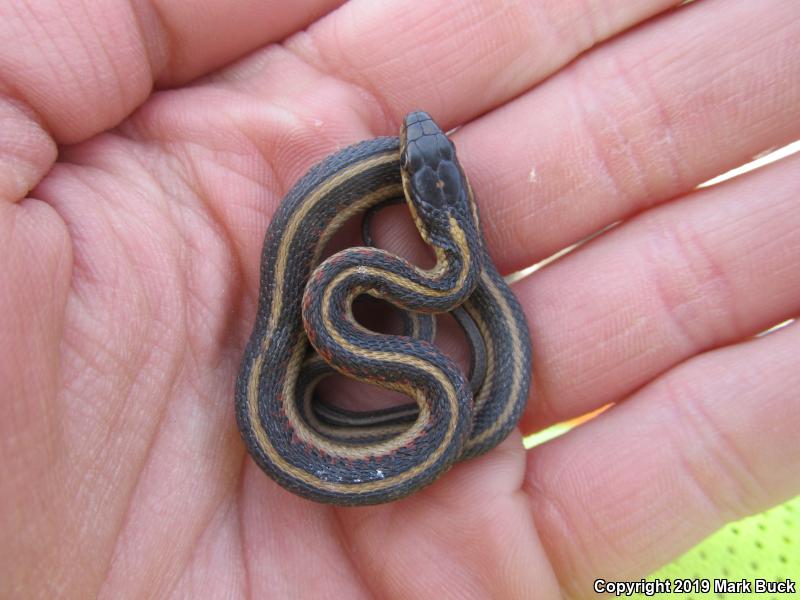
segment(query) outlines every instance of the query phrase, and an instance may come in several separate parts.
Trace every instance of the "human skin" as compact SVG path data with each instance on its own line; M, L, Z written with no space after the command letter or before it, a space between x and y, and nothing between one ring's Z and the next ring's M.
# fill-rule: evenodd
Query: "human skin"
M675 10L666 0L609 0L372 2L227 0L83 2L0 3L0 571L0 596L34 598L276 597L351 598L579 598L590 596L593 579L639 579L728 522L800 494L799 325L760 337L752 336L800 311L800 158L794 157L699 192L696 185L765 151L800 138L800 10L795 0L701 0ZM478 199L489 250L502 273L518 271L611 225L620 224L513 286L528 316L534 353L533 387L522 435L614 402L614 407L556 440L526 452L518 432L491 453L460 465L421 493L385 506L342 509L310 503L279 488L249 459L235 425L233 386L255 313L260 249L265 229L284 193L313 163L347 144L378 135L395 135L405 111L422 107L450 129ZM378 225L379 242L413 257L420 252L410 220L394 207Z

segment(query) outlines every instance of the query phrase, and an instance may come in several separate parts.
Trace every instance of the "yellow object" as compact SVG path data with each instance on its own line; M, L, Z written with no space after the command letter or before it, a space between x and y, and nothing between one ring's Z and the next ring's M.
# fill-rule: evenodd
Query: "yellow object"
M727 525L676 560L651 575L647 580L662 579L686 579L709 580L712 589L709 593L677 594L658 594L650 598L711 598L725 600L800 598L800 587L797 593L755 593L755 583L758 578L769 582L789 580L800 586L800 495L792 500L764 512ZM750 593L736 593L714 592L714 583L723 579L734 581L746 580L754 587ZM642 593L634 598L647 598Z

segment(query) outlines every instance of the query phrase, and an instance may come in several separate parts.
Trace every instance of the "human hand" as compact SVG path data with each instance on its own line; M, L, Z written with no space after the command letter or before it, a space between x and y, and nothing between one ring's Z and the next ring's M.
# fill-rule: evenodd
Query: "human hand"
M69 8L54 2L1 6L0 261L0 449L0 596L36 597L516 597L588 597L593 579L638 579L727 522L799 493L798 325L752 341L753 334L798 314L800 223L798 157L701 192L694 186L764 151L800 137L797 3L706 0L669 12L671 1L375 3L315 0L299 10L280 2L161 3L106 3ZM284 192L317 160L354 141L394 133L404 112L423 107L446 127L464 124L453 136L478 199L490 251L504 274L528 266L620 220L617 227L513 286L528 314L534 351L534 386L523 434L614 402L612 409L554 441L525 453L518 434L484 457L460 464L423 492L387 506L338 509L295 498L263 475L244 451L233 416L233 386L255 310L260 252L265 229ZM411 223L385 228L382 241L413 254Z

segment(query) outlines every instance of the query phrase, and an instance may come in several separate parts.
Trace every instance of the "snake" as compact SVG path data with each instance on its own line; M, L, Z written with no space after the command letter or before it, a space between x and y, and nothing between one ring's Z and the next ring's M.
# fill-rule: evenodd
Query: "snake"
M247 450L260 469L288 491L312 501L342 506L371 505L398 500L431 484L458 462L484 454L504 440L515 427L526 405L531 385L531 347L529 331L521 305L497 269L486 248L475 197L451 140L427 112L415 111L405 116L398 136L376 137L341 149L314 166L292 186L277 209L266 232L261 255L258 303L254 325L245 349L235 391L236 421ZM434 251L435 265L426 269L371 244L347 248L321 260L329 241L353 216L366 216L399 198L404 200L422 239ZM407 404L379 410L353 412L318 400L316 386L334 372L408 396ZM472 351L470 377L433 343L435 315L455 315ZM361 296L377 298L399 309L404 324L401 333L380 333L367 329L354 317L353 304Z

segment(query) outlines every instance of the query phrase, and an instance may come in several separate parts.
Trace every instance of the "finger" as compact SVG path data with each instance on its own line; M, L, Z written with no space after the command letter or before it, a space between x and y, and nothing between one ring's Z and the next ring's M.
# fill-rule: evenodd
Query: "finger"
M800 405L796 401L800 378L796 360L800 349L800 326L792 325L762 338L704 354L674 369L627 401L563 436L528 453L527 486L531 499L531 510L560 580L574 597L586 597L595 578L616 579L637 578L664 564L727 522L763 510L800 492L797 465L800 460Z
M743 339L800 313L800 272L795 267L800 256L800 212L796 206L800 189L800 156L795 156L644 213L514 286L526 309L533 337L535 397L525 421L526 431L584 413L628 395L663 372L698 353Z
M73 4L52 1L35 3L4 3L0 8L0 92L26 106L60 144L76 142L118 123L149 95L155 80L163 85L181 82L217 67L256 47L282 38L338 5L341 0L309 0L302 5L248 0L204 2L200 5L172 0L153 3L94 2L79 11ZM13 139L17 132L4 124L4 138Z
M380 107L384 122L381 127L394 131L402 115L414 108L423 107L447 127L461 123L515 96L555 71L586 49L676 4L675 0L647 0L633 3L622 0L598 0L537 3L523 2L489 3L478 0L459 1L444 0L422 3L378 3L363 0L350 3L288 43L290 49L318 69L357 86L371 102Z
M11 101L4 101L0 95L0 121L3 125L0 129L0 202L13 202L23 198L54 162L57 156L56 144L30 111L18 103Z
M365 0L348 3L301 34L216 74L212 81L216 90L231 89L237 93L237 109L231 109L231 97L197 97L195 114L173 110L177 103L167 98L138 119L148 131L173 130L176 117L192 132L204 128L203 123L225 116L226 125L247 133L252 146L268 159L273 184L285 191L313 164L337 149L375 135L397 135L401 117L409 108L424 107L447 129L515 96L573 59L579 52L675 4L675 0L649 0L635 3L601 0L547 4L505 3L501 8L476 0L465 2L446 0L424 3L376 3ZM247 96L258 98L258 104L240 102ZM465 27L455 26L466 18Z
M305 27L342 4L345 0L306 0L289 3L279 0L213 0L200 3L189 3L179 0L157 0L149 7L143 7L137 17L152 27L143 27L145 34L150 36L147 46L151 54L151 63L161 65L156 78L157 85L175 85L211 71L263 45L281 40L290 34Z
M800 138L797 108L800 104L800 62L793 58L800 35L797 2L776 0L756 5L746 0L711 0L696 2L651 21L590 52L528 94L462 128L454 136L485 217L484 226L493 257L505 273L526 267L610 224L690 190L703 181L750 160L754 155Z

